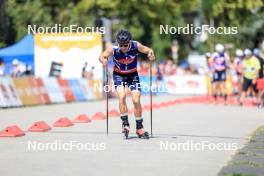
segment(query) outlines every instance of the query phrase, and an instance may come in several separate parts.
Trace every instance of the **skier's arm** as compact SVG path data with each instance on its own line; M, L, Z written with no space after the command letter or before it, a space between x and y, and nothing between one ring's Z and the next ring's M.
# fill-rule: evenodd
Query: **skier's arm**
M155 56L153 50L150 48L141 44L142 43L137 42L137 45L139 52L146 54L147 54L147 55L150 61L151 60L155 60Z
M106 48L104 52L103 50L103 53L100 55L99 60L104 66L106 66L108 61L108 58L113 55L113 50L112 46L110 46Z

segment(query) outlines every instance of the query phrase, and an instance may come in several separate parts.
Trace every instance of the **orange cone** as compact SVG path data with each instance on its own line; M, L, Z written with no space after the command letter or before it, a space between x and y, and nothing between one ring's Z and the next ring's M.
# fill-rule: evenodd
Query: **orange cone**
M109 117L116 117L120 116L120 113L115 109L113 109L109 111Z
M152 105L153 109L159 109L160 107L160 105L156 103L155 103Z
M101 112L99 112L95 113L92 117L92 120L102 120L106 119L106 118L105 114Z
M158 105L160 105L160 107L168 107L168 103L166 102L162 102Z
M173 106L174 105L174 101L171 101L171 100L167 102L168 106Z
M39 122L35 122L28 130L28 131L33 132L44 132L50 130L51 128L46 122L42 121L37 121Z
M142 109L145 110L150 110L151 106L148 104L146 105L144 105Z
M64 117L59 119L52 125L55 127L68 127L73 125L72 121L66 117Z
M182 103L183 102L179 99L175 99L174 101L174 105Z
M0 137L16 137L23 136L26 134L16 125L12 125L14 126L9 126L4 129L4 130L0 132Z
M81 114L77 116L73 121L75 123L87 123L91 122L91 119L85 114Z

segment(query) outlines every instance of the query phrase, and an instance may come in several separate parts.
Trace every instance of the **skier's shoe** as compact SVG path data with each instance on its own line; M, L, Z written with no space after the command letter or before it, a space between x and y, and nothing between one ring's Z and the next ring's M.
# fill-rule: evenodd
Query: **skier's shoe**
M139 138L149 139L149 133L145 131L144 131L143 127L142 129L138 129L137 128L136 133Z
M124 133L125 138L128 139L128 135L130 130L130 128L131 127L122 125L122 133Z
M139 119L141 120L136 120L136 134L137 134L139 138L149 139L149 133L145 131L144 131L143 126L142 122L143 124L143 119Z
M130 130L130 126L128 120L128 116L121 116L122 124L122 134L123 132L127 140L128 136Z

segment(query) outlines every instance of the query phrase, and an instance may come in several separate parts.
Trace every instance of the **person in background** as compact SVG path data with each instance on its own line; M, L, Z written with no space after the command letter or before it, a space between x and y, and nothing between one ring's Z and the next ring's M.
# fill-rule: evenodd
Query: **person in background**
M94 71L95 67L93 65L87 72L86 78L90 80L92 80L94 75Z
M81 76L82 74L82 78L86 78L87 76L87 68L88 64L89 63L85 62L84 67L83 65Z
M24 73L22 74L25 76L31 76L33 74L32 71L32 67L28 64L26 64Z
M264 75L264 59L261 55L260 50L257 48L256 47L253 51L254 56L259 60L260 65L259 76L258 74L259 78L258 76L259 79L263 79ZM259 107L263 107L264 105L264 90L258 90L258 105Z
M5 70L5 66L4 59L0 57L0 76L5 76L5 72L4 74Z
M82 69L82 78L86 78L87 79L92 80L94 75L94 71L95 67L93 65L89 70L88 68L88 64L86 61Z
M257 93L258 93L256 85L256 81L259 75L260 65L259 60L253 55L251 50L249 49L245 49L244 52L245 58L243 59L242 66L243 83L242 86L242 93L240 99L240 105L242 106L248 90L251 86L253 89L253 95L256 101L257 99Z
M222 44L217 44L215 47L215 51L217 52L212 55L213 61L213 70L212 68L213 74L213 95L216 103L218 95L224 96L225 105L226 104L227 98L226 81L227 73L227 69L230 60L228 56L225 52L225 49L223 45Z
M11 77L21 77L23 73L21 70L19 61L16 59L15 58L12 62L12 66L11 75L10 73Z
M260 79L264 77L264 72L263 74L264 68L264 59L262 58L260 54L260 50L257 48L256 47L253 51L254 56L259 60L260 65L260 69L258 74L259 74L258 78L260 78Z
M241 96L242 90L242 84L243 80L242 73L242 64L244 56L243 50L239 49L236 49L235 56L233 63L233 67L235 72L236 78L236 93L238 96L237 95L237 99L238 101L240 94Z
M207 93L207 96L213 96L212 86L213 82L213 61L212 54L209 52L205 53L205 54L207 66L206 77L207 91L208 89Z

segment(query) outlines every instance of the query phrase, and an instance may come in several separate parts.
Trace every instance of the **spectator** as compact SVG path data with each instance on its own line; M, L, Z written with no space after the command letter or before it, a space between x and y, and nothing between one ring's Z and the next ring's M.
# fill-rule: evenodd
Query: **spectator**
M245 57L243 60L242 65L243 84L242 85L242 93L240 99L240 105L244 105L243 104L246 94L250 87L254 88L253 89L253 95L257 100L257 94L256 79L257 79L259 75L258 75L260 67L260 65L259 61L252 53L250 49L245 49L244 53Z
M32 71L32 69L30 65L26 64L24 74L24 76L29 76L33 74Z
M90 80L93 79L94 74L94 70L95 68L93 65L89 70L88 68L88 64L86 61L82 69L82 77Z
M86 61L82 69L82 74L81 74L83 78L86 78L87 76L87 69L88 63Z
M23 73L21 70L19 61L16 59L15 58L12 62L12 67L13 67L11 71L11 77L18 77L22 76L22 72Z
M258 59L260 64L259 77L257 78L263 78L264 76L264 72L263 74L264 70L263 67L264 69L264 59L260 56L260 52L258 48L255 48L253 51L254 56Z
M3 58L0 58L0 76L5 76L4 70L5 72L5 66Z

